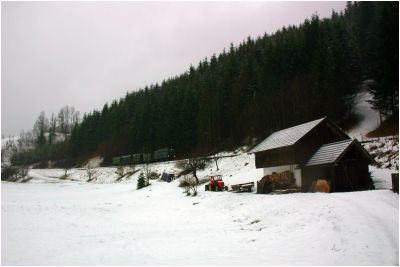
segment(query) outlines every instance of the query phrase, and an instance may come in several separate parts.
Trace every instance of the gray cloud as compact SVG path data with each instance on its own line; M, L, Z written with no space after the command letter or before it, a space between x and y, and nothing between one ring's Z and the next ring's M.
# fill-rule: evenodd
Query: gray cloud
M342 10L346 2L2 2L1 34L2 40L1 84L2 88L2 134L19 134L21 129L30 129L42 109L49 116L52 112L56 113L64 104L72 105L82 113L101 108L106 103L124 96L127 91L132 91L181 73L187 70L190 64L196 65L202 59L229 47L231 42L237 45L248 36L254 37L275 31L283 26L299 24L316 12L322 17L330 16L332 9Z

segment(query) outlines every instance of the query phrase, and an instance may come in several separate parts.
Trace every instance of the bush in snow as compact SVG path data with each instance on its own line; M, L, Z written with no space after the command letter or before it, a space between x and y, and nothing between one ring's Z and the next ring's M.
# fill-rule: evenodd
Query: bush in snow
M92 168L90 164L88 164L87 169L87 175L88 177L87 182L90 182L96 179L96 173L95 169Z
M136 171L136 166L134 165L130 165L125 168L127 168L126 172L126 176L127 175L129 176L134 174L137 170Z
M18 175L20 178L24 178L26 177L28 173L30 168L29 167L28 165L20 165L22 166L18 166L17 169Z
M155 180L159 178L160 176L160 174L156 172L155 172L152 171L148 173L147 178L149 180Z
M59 179L65 180L68 176L68 172L69 168L65 167L67 168L64 168L64 173Z
M124 176L125 168L125 167L121 165L119 166L118 166L115 172L119 177L123 177Z
M180 179L179 184L178 186L184 188L184 193L188 194L186 195L188 196L193 195L191 196L195 196L197 195L197 191L198 183L194 178L194 177L185 176Z
M126 174L125 171L125 167L120 165L121 166L118 166L115 172L118 176L119 177L115 180L117 181L121 180Z
M7 166L3 166L1 170L1 180L4 181L10 181L17 177L18 171L17 172L17 167Z
M146 183L145 175L142 173L141 172L137 181L137 189L140 189L146 186L148 186L148 183Z

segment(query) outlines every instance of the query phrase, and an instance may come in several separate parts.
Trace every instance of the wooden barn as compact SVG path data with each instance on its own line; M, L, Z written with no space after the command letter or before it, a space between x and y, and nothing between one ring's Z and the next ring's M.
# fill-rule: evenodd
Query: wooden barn
M368 189L372 186L368 168L368 164L377 164L375 161L357 140L353 140L334 123L326 117L320 119L275 132L268 137L254 148L250 151L255 154L255 160L256 168L264 168L264 175L276 175L282 173L291 173L295 183L304 192L309 192L314 182L320 179L326 180L330 183L330 192L338 192Z

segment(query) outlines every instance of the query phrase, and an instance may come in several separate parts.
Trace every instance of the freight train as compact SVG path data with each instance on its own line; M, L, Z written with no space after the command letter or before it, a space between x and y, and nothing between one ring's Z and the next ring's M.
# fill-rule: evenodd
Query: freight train
M163 161L175 159L175 150L171 148L163 148L165 149L160 149L153 152L137 154L127 155L126 156L114 157L112 159L112 164L115 165L132 165L146 163Z

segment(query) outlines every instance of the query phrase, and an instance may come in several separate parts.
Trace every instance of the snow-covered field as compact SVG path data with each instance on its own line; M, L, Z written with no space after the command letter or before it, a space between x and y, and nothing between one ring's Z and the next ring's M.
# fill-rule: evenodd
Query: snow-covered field
M227 192L206 192L201 189L198 197L187 197L177 185L177 181L170 183L153 181L151 186L136 191L136 183L108 184L96 184L77 182L47 183L2 183L2 265L9 265L394 265L398 264L399 246L398 195L386 190L328 194L318 193L303 193L284 195L239 194Z
M86 183L87 175L84 169L70 170L68 180L57 179L64 174L64 170L31 170L28 175L33 178L26 183L14 183L2 182L2 265L8 265L395 265L399 263L398 195L388 190L328 194L318 193L303 193L284 195L258 195L254 193L205 192L203 186L199 186L199 195L195 197L186 196L176 180L171 183L152 181L150 186L136 191L137 178L143 166L137 166L138 172L116 183L115 168L96 168L97 180L93 183ZM254 155L245 154L235 157L221 159L218 163L220 170L214 165L199 173L199 177L221 173L225 182L229 185L237 183L260 180L263 170L254 168ZM391 188L390 171L370 167L378 188ZM150 165L151 171L174 171L174 162Z

